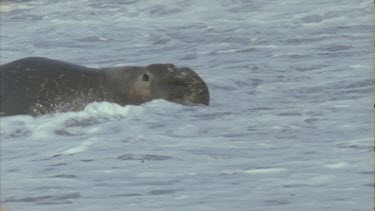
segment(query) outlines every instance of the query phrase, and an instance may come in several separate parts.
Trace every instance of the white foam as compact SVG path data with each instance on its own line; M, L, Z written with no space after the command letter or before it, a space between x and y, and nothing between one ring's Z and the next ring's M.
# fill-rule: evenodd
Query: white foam
M259 169L249 169L244 171L245 173L250 174L259 174L276 173L285 171L288 169L282 168L263 168Z
M262 174L277 173L286 171L288 169L282 168L257 168L253 169L249 169L245 170L241 169L235 169L222 171L223 174Z
M348 163L344 162L339 162L337 163L325 164L324 167L328 168L337 169L344 168L348 166Z
M65 155L69 155L78 153L87 151L88 147L93 144L91 141L85 141L83 142L78 146L71 148L68 149L60 153L61 154Z
M130 105L128 106L121 106L115 103L104 102L98 103L99 102L95 102L88 104L84 109L83 113L87 113L88 115L109 116L117 116L126 117L126 115L135 107Z

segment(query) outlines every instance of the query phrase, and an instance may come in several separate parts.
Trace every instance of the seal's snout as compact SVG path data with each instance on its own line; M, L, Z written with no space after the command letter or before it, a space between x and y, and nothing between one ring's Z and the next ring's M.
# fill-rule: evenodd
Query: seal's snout
M157 80L159 88L155 87L153 91L159 96L156 98L161 98L165 99L169 101L187 105L193 105L200 104L209 105L209 92L206 84L200 76L196 72L191 69L187 67L182 67L180 68L170 63L163 64L153 64L146 66L146 70L147 70L154 74L159 75L163 75L162 80Z
M185 67L181 68L180 67L176 77L176 81L175 84L179 86L183 86L187 87L189 93L185 93L183 97L183 103L188 104L200 104L209 105L209 93L208 88L206 84L203 80L196 72L189 68Z

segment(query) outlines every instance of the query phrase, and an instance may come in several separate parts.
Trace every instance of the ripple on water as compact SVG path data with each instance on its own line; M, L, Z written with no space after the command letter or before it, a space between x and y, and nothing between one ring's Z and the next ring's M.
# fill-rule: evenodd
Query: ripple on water
M27 137L32 135L32 131L27 128L17 128L16 130L8 132L4 130L2 134L6 136L7 137L12 138Z
M149 194L154 195L159 195L172 194L176 192L176 190L170 189L167 189L163 190L153 190L149 191Z
M11 197L5 200L4 202L33 202L37 204L51 204L49 205L56 204L69 204L73 203L69 200L72 199L76 199L81 197L80 193L76 192L72 192L74 193L70 193L61 195L44 195L29 197L31 196L25 197L20 197L22 198L15 197Z
M170 156L161 155L145 154L125 154L120 156L116 158L120 160L138 160L145 161L143 160L150 161L155 161L170 160L174 158Z

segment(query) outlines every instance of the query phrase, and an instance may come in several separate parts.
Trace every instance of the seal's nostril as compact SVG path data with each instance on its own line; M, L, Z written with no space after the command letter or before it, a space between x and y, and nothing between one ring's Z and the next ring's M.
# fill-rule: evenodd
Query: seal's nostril
M149 81L149 75L146 73L144 73L143 76L143 81Z

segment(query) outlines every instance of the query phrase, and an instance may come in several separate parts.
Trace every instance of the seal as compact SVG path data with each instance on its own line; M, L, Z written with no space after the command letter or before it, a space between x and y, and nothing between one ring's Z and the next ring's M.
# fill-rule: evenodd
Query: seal
M47 113L74 111L82 110L89 102L100 102L104 101L116 103L120 105L138 105L154 99L162 99L182 104L191 105L201 104L209 105L209 92L206 84L198 74L188 67L177 68L174 64L153 64L146 66L130 66L103 68L91 68L61 61L40 57L28 57L11 62L0 66L0 111L3 116L25 114L36 116Z

